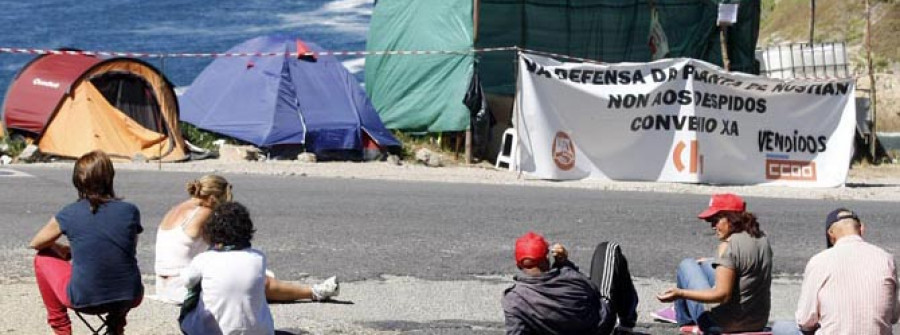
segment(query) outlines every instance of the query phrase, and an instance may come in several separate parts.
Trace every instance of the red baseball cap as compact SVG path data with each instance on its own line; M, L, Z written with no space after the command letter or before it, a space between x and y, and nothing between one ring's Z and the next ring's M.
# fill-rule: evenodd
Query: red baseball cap
M739 196L729 193L722 194L713 194L709 203L709 207L697 216L701 219L707 219L717 214L722 211L744 212L746 208L745 201Z
M538 261L546 259L548 251L549 245L545 239L540 235L530 231L525 234L516 240L515 249L515 258L517 266L522 266L522 261L529 258Z

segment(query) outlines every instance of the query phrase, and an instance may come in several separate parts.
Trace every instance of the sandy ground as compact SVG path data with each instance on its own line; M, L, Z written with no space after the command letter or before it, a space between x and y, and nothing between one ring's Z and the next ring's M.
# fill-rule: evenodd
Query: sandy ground
M511 277L474 278L464 281L428 281L415 278L386 276L379 280L343 283L340 299L334 303L312 303L278 304L272 306L277 328L289 334L381 334L414 333L438 334L502 333L502 312L497 298L511 282ZM591 181L558 182L531 180L512 172L486 166L429 168L413 164L395 165L377 163L222 162L211 160L177 164L127 163L117 164L117 169L175 171L205 173L232 173L286 175L335 178L348 178L465 183L481 183L543 187L567 187L602 190L618 190L705 194L717 192L733 192L747 196L816 199L844 199L900 202L900 165L854 167L851 171L847 186L838 188L817 189L759 186L719 186L659 183ZM50 332L44 321L45 316L33 278L0 281L0 333L17 334L45 334ZM177 334L178 307L151 300L146 301L129 316L128 334ZM639 330L652 334L668 334L676 332L673 327L652 322L648 313L663 306L654 299L646 299L673 283L636 277L636 286L643 300L640 305ZM800 283L795 279L777 279L773 285L771 321L790 319L797 299ZM71 169L71 162L34 165L52 168ZM88 332L72 315L77 335ZM151 278L145 278L145 286L152 287Z
M469 334L476 332L502 334L503 318L499 297L512 282L510 277L475 278L465 281L427 281L415 278L386 276L383 280L343 283L339 300L329 303L300 302L289 304L272 304L271 308L277 329L287 334L397 334L401 333L442 334L456 330L455 334ZM27 282L4 285L0 298L4 312L0 314L0 333L15 334L40 334L51 333L44 320L44 312L35 283ZM176 321L180 307L147 299L129 314L127 334L179 334ZM770 320L786 320L791 318L797 296L799 282L777 279L772 286L773 309ZM637 330L652 334L670 334L676 332L675 326L653 322L648 313L664 306L658 302L644 300L639 306L639 317ZM640 297L651 297L672 283L636 277L635 284ZM82 323L70 312L75 334L89 333ZM148 276L144 285L153 285Z

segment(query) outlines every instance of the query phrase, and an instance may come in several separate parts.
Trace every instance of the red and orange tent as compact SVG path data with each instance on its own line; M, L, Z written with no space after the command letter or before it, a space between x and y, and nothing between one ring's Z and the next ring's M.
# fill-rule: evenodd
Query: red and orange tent
M116 158L131 159L139 155L150 160L177 161L186 159L185 145L178 126L179 109L172 84L156 69L148 63L133 58L118 58L104 59L86 55L64 54L51 54L38 57L25 66L10 85L3 106L5 124L10 134L20 134L34 140L42 153L64 157L78 157L87 152L99 149Z

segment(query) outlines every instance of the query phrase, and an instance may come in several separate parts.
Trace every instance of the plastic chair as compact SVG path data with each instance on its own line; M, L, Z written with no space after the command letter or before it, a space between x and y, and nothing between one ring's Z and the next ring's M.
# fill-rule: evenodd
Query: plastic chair
M495 167L499 169L501 168L501 164L506 164L509 170L515 170L516 168L513 155L515 154L518 144L516 132L514 128L507 128L504 132L501 138L501 146L496 159Z

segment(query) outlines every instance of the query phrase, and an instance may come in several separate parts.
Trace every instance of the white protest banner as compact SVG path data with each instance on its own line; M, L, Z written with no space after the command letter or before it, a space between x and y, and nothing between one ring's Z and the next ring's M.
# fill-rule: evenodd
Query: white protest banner
M599 64L587 63L562 63L550 58L523 54L519 61L518 114L515 121L520 141L517 158L519 168L533 177L545 179L571 179L592 178L622 180L748 185L763 184L809 187L835 187L845 184L852 154L855 126L854 83L852 79L786 81L728 72L708 63L691 59L669 59L646 63Z

